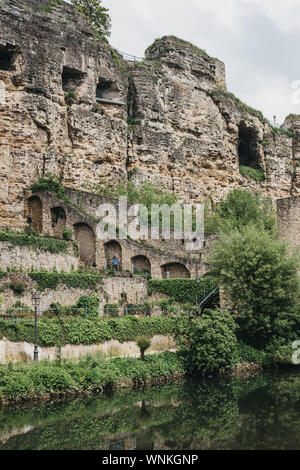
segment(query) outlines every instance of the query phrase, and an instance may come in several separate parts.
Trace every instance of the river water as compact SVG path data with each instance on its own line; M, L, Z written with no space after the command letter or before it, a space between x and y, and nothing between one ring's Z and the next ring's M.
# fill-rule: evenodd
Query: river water
M266 374L247 379L201 379L184 381L178 384L142 389L136 391L118 392L110 396L102 396L65 402L23 406L6 409L0 412L0 450L29 449L49 450L62 449L123 449L160 450L207 449L300 449L300 372L298 368L291 372Z

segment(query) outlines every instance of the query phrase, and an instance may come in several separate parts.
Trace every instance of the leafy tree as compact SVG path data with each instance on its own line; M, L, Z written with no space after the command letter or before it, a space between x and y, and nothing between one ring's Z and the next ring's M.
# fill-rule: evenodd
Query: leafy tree
M102 6L102 0L71 0L72 4L86 17L89 22L93 27L95 31L97 36L102 39L104 38L106 39L110 36L111 24L111 19L108 13L108 9Z
M149 337L145 336L139 336L136 340L137 344L140 349L141 355L141 359L144 360L145 360L145 355L144 357L145 352L150 346L150 341Z
M251 339L255 342L264 342L271 339L273 335L288 334L296 315L295 308L297 296L299 292L299 281L297 272L299 264L298 256L288 252L286 242L277 239L271 234L264 230L251 226L245 226L238 231L237 229L227 234L223 234L214 245L211 257L212 268L229 295L232 306L232 311L236 314L236 319L246 340Z
M219 207L213 212L206 207L205 216L205 227L206 232L210 232L217 233L224 232L228 233L235 228L239 230L248 225L252 225L256 227L267 231L275 235L277 234L276 221L271 204L265 199L258 194L252 194L250 191L242 189L235 189L229 193L225 199L221 203Z

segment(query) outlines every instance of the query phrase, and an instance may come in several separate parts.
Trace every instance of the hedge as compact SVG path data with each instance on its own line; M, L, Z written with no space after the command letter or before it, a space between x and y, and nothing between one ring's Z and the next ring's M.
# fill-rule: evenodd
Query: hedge
M211 277L206 277L198 280L186 278L187 279L166 279L160 280L152 279L148 281L148 293L150 296L153 292L158 291L170 296L170 298L178 302L188 303L195 304L201 300L206 294L216 286L216 280Z
M75 272L67 273L59 272L39 271L34 272L29 272L30 277L38 283L39 290L43 290L47 288L52 289L56 289L59 283L63 283L69 288L78 288L85 289L92 288L104 277L100 274L93 273Z
M152 337L159 334L166 335L171 335L175 333L176 329L176 320L172 318L161 317L143 318L128 317L116 319L104 320L100 318L88 318L76 317L74 318L44 319L39 322L38 327L38 343L41 347L62 345L65 344L83 344L87 345L101 343L113 339L118 340L121 342L134 341L137 336L142 335L146 335ZM0 320L0 340L4 337L11 341L15 342L24 341L30 343L34 342L34 321L26 320L19 320L15 321L9 320Z
M46 238L39 236L29 235L25 233L11 232L0 232L0 242L7 242L14 246L28 246L34 249L38 249L44 251L55 254L60 253L66 253L68 248L68 244L65 240L61 240L52 238Z

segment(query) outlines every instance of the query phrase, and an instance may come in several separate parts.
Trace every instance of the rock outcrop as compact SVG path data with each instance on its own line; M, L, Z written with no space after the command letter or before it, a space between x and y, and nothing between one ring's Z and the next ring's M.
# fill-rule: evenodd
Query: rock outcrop
M24 191L43 174L56 174L65 187L94 192L99 184L113 185L126 178L157 183L163 188L177 192L182 200L198 202L208 197L218 200L235 187L246 187L258 190L275 200L299 193L299 177L297 165L293 164L299 157L299 132L295 130L295 118L292 127L287 123L286 130L272 128L260 113L244 105L226 90L225 65L191 44L173 37L166 37L156 41L146 52L145 61L136 63L126 61L105 42L98 39L80 13L67 3L43 0L0 0L0 226L22 230L26 225ZM265 174L266 180L260 182L241 176L238 164L245 164Z

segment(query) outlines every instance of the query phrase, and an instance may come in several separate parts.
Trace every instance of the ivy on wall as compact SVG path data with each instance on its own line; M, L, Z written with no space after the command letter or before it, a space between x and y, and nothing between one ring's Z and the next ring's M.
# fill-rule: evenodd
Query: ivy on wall
M145 335L152 337L159 334L164 335L173 335L176 331L176 319L163 317L143 318L128 317L106 320L99 318L88 318L76 317L72 318L44 319L40 321L38 327L38 343L41 347L62 345L67 344L83 344L88 345L102 343L108 340L114 339L121 342L132 341L139 335ZM31 343L34 341L34 321L9 321L0 319L0 340L5 336L9 340L14 342L25 341Z
M52 289L56 289L60 283L65 284L69 288L76 288L85 289L94 288L96 285L103 277L101 274L91 272L87 273L83 272L70 272L72 273L56 272L40 271L38 272L30 272L29 275L31 278L37 282L39 290L43 290L47 288Z
M150 295L156 291L163 293L169 296L173 300L180 302L195 304L201 300L206 294L216 286L216 282L214 278L210 277L206 277L198 280L186 278L184 279L164 279L162 280L152 279L148 281L148 294Z

